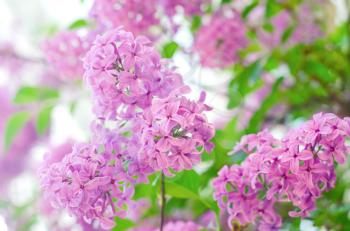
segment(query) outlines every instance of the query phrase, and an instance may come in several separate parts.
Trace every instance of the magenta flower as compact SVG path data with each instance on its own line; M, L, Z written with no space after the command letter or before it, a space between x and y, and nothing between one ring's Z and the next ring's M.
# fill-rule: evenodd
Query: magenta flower
M194 43L194 50L199 54L201 63L203 66L210 67L227 67L239 60L238 52L247 46L248 42L245 34L246 32L243 22L238 13L230 9L226 9L226 8L215 13L208 24L203 25L199 30L196 35Z
M90 12L91 17L95 19L99 27L103 29L110 29L122 26L127 30L132 32L138 35L150 35L151 33L150 29L155 26L159 25L159 20L156 16L157 6L157 1L155 0L146 1L140 0L95 0Z
M84 72L82 59L90 46L91 46L92 40L95 35L94 33L89 34L86 36L81 36L75 31L64 31L56 35L52 38L45 41L42 45L43 51L46 58L49 64L62 80L81 79Z
M317 113L312 120L305 122L300 128L292 130L280 141L273 138L266 130L257 134L253 134L243 137L240 143L235 147L233 152L244 151L249 155L241 166L225 167L219 172L219 176L212 182L215 189L214 197L221 209L226 210L230 216L228 223L231 224L234 219L242 224L251 223L258 223L258 230L278 230L281 226L281 219L273 209L276 203L291 202L296 210L288 212L290 216L298 216L307 217L311 211L315 209L315 202L324 192L333 188L336 180L334 162L344 163L346 155L349 149L345 142L349 137L348 119L341 119L332 114Z

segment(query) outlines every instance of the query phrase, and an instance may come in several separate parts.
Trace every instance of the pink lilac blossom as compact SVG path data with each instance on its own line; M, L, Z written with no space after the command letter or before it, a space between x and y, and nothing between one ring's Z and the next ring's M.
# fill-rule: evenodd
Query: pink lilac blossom
M12 43L8 42L0 42L0 67L7 69L11 74L17 74L24 66L28 60L21 59L17 54L15 48Z
M142 122L136 124L134 131L140 131L140 138L142 145L140 156L141 162L146 163L156 171L161 170L168 175L172 175L168 170L180 171L184 169L192 169L193 165L199 162L203 150L210 152L214 146L210 141L214 134L214 129L213 125L209 124L203 112L211 109L204 104L205 96L203 93L198 101L191 101L180 94L190 90L185 87L179 92L174 92L164 99L154 99L150 108L144 112Z
M336 115L328 113L320 113L313 116L312 120L308 121L298 128L290 131L283 139L277 140L266 130L259 133L245 136L238 145L234 148L233 152L243 151L249 155L241 166L236 165L223 167L214 181L215 193L214 197L220 208L228 212L230 216L229 225L235 220L242 224L257 223L259 230L278 230L281 225L281 218L275 210L275 203L291 202L295 209L288 214L293 217L299 216L307 217L311 211L315 209L315 202L323 193L333 188L336 180L335 169L335 162L341 164L345 162L345 157L349 149L345 142L350 136L350 125L348 119L340 119Z
M156 171L162 171L170 176L172 170L177 171L190 168L200 160L200 156L204 150L210 151L214 145L209 141L214 135L214 128L207 120L204 112L210 109L204 102L206 94L202 93L198 101L192 101L184 96L191 89L183 85L181 76L164 60L160 56L151 45L149 40L144 37L133 38L133 34L119 28L108 31L102 35L97 37L92 47L88 52L84 60L85 72L84 76L87 83L92 89L94 100L94 112L97 117L91 127L92 134L91 143L74 145L73 151L65 156L62 161L44 166L40 172L42 186L48 199L57 207L66 208L73 214L90 224L96 221L100 224L102 228L108 229L114 226L113 217L118 216L122 217L126 215L126 206L132 204L131 199L135 184L148 182L148 175Z
M209 22L201 27L196 34L194 44L194 50L199 54L201 63L204 67L215 67L222 68L227 67L239 60L239 56L238 52L246 47L248 43L245 26L238 12L230 9L223 9L225 10L220 10L213 15Z
M93 91L95 103L94 111L99 117L108 118L114 118L117 114L125 118L130 117L130 114L134 114L135 108L145 108L149 107L154 96L162 98L166 97L171 91L181 86L182 82L181 76L174 72L155 50L147 38L141 36L134 38L133 34L119 28L111 30L102 35L97 37L92 47L87 54L84 60L85 73L84 78Z
M110 29L122 26L127 30L137 35L151 35L151 28L159 25L159 20L156 16L157 10L157 0L146 0L148 1L140 0L95 0L92 8L90 12L91 17L95 19L99 27L106 29Z
M89 35L83 36L79 35L77 31L63 31L53 37L43 42L42 48L46 59L53 70L60 79L63 80L81 79L84 72L82 59L90 46L92 41L91 40L95 35L95 33L87 34Z
M43 167L40 171L41 185L46 197L55 208L64 208L79 218L90 224L98 222L101 228L106 229L110 229L115 225L114 220L114 216L124 217L126 214L126 206L133 194L133 186L128 180L122 163L112 155L103 151L99 152L98 147L91 144L76 144L73 148L72 152L66 155L61 162L56 162L51 165Z
M165 13L170 17L174 16L177 12L177 8L181 8L186 16L190 16L199 15L203 14L204 11L203 8L205 5L210 3L210 1L208 0L160 0L161 4L164 9Z
M174 222L169 222L166 224L165 225L163 229L165 231L180 231L178 230L185 231L199 231L203 229L201 226L191 221L186 222L182 221L176 221ZM154 231L159 231L159 229L155 229Z
M289 47L299 43L303 43L308 44L312 42L323 35L320 25L317 24L315 14L311 8L310 4L304 3L297 7L295 17L297 18L293 18L292 14L286 10L282 11L271 19L271 23L273 27L273 31L271 32L266 31L263 29L258 29L258 38L263 44L269 48L272 48L280 46L282 42L282 38L285 32L292 27L295 26L292 32L290 36L286 42L286 45ZM295 20L295 25L293 23ZM263 17L262 15L259 17Z

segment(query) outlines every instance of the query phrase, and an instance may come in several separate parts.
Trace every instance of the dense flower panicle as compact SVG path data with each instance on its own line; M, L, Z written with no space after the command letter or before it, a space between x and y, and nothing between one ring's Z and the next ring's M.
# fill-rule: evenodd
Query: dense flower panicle
M151 33L150 29L154 26L156 26L159 24L159 20L156 16L157 10L157 0L150 0L146 1L142 0L95 0L92 8L90 12L91 17L95 19L100 27L104 29L110 29L122 26L127 30L135 34L140 35L150 35Z
M149 174L160 170L170 176L172 172L191 168L200 161L200 157L204 150L209 151L214 147L210 140L214 135L214 127L208 122L204 113L210 109L204 102L206 94L202 93L198 101L191 101L183 95L190 91L189 87L184 85L181 77L166 61L162 60L151 44L149 40L141 36L134 38L133 34L119 28L108 31L104 34L98 36L84 58L85 80L93 91L94 109L97 118L91 126L92 136L90 144L79 144L60 162L50 164L44 164L40 172L42 186L48 197L57 207L66 208L73 214L90 224L96 220L106 229L113 227L113 216L126 216L126 205L133 205L130 199L133 194L134 185L138 183L147 183Z
M77 79L81 79L84 72L82 59L87 51L91 44L91 37L95 35L93 34L85 36L81 36L75 31L64 31L59 33L52 38L45 41L42 46L44 54L48 62L53 68L57 73L60 79L64 80Z
M239 60L238 51L246 47L248 43L248 41L245 34L246 32L245 26L239 14L232 10L222 10L213 15L209 23L202 26L196 34L194 45L195 51L199 54L201 63L203 66L210 67L227 67Z
M190 221L186 222L181 221L177 221L175 222L169 222L166 224L165 225L163 229L165 231L180 231L178 230L185 231L199 231L205 228L195 223ZM154 231L159 231L159 229L155 229Z
M99 117L112 118L117 115L123 117L130 117L130 113L133 114L136 108L146 108L150 106L153 97L157 97L164 98L173 90L182 85L182 77L172 70L154 49L148 39L140 36L136 38L130 33L120 29L111 30L96 39L93 46L87 54L84 61L85 73L85 79L92 89L94 94L95 106L94 111Z
M289 11L285 11L287 10L282 11L271 19L271 25L274 27L272 32L265 31L264 29L258 29L258 37L261 42L267 47L272 48L279 46L283 43L283 36L287 30L292 30L291 34L286 42L286 45L292 46L298 43L305 43L307 44L312 42L318 38L323 35L320 25L317 24L315 14L310 7L310 4L305 3L298 6L297 11L299 13L295 14L295 20ZM296 22L296 25L292 24ZM295 26L295 28L292 27Z
M109 153L98 152L98 148L90 144L76 144L73 148L72 152L66 155L61 162L56 162L51 165L45 166L40 170L41 184L46 196L55 208L66 208L70 213L75 215L79 218L83 218L86 222L90 224L95 221L99 222L100 226L105 229L111 229L114 225L114 216L122 217L126 215L126 205L130 200L133 194L133 187L128 180L121 164L117 158L113 158Z
M315 210L315 201L324 192L334 188L336 178L334 166L335 161L340 164L345 163L345 156L350 149L345 142L350 135L348 118L340 119L336 115L328 113L320 113L313 116L312 120L308 121L299 128L292 130L281 140L276 139L266 131L256 134L245 136L232 152L242 151L249 154L241 166L234 165L230 167L226 166L219 171L219 175L213 182L215 189L215 198L222 209L226 210L230 215L229 224L232 220L236 220L242 224L259 222L259 230L277 230L281 223L281 218L274 208L274 203L289 201L295 206L296 210L288 212L290 216L308 216L310 211Z
M181 8L186 16L201 15L204 11L204 6L211 2L208 0L160 0L161 4L163 7L166 14L171 17L175 15L177 11L178 8Z
M143 124L137 123L133 131L141 131L140 139L142 146L140 154L140 162L147 163L155 170L161 170L170 175L169 169L177 171L187 169L191 169L193 165L199 162L201 154L204 150L210 152L214 145L210 141L214 134L214 129L213 125L209 124L203 112L211 109L204 103L205 95L202 95L198 102L192 101L181 95L172 94L168 97L163 99L154 99L151 107L143 113ZM181 90L186 90L186 87Z

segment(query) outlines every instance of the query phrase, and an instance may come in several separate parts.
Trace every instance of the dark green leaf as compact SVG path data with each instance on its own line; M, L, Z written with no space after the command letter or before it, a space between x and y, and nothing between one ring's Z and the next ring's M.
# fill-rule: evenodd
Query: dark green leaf
M4 141L4 147L5 151L7 151L11 145L13 141L17 135L19 133L30 118L30 113L26 111L22 111L14 114L8 119L5 130Z
M277 79L272 87L270 95L266 97L262 103L260 108L256 111L252 117L246 130L247 135L248 134L257 132L260 128L261 123L264 121L265 117L268 112L281 98L278 90L283 81L283 77L281 77Z
M244 18L248 18L247 17L254 8L258 6L259 2L260 1L256 0L254 1L246 7L244 9L242 13L242 17Z
M228 4L232 2L232 0L222 0L221 3L224 4Z
M282 40L282 44L283 43L287 42L289 38L290 38L294 31L296 27L294 26L296 25L291 25L293 26L288 27L284 32L282 35L281 42Z
M239 105L246 95L248 94L260 86L261 82L259 81L258 81L263 69L261 64L260 61L257 61L246 67L230 82L229 87L229 99L228 108L233 108Z
M314 60L308 60L306 63L306 72L312 77L314 77L325 83L331 83L335 81L336 79L336 78L332 73L330 69L321 63Z

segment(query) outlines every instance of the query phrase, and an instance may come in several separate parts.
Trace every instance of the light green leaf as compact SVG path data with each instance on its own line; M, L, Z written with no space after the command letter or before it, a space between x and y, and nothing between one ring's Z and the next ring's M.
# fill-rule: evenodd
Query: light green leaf
M166 185L166 194L172 196L172 197L188 199L199 199L199 195L191 190L192 189L187 188L184 186L177 184L178 183L167 182Z
M198 30L202 24L202 21L200 16L196 15L195 15L192 20L191 26L191 30L193 33L197 31L198 31Z
M89 25L88 21L87 21L84 19L79 19L75 21L68 27L71 30L79 29L80 28L87 27Z
M46 131L49 126L52 112L53 106L49 106L42 108L38 115L36 122L36 128L37 132L39 135L43 135Z
M132 221L128 219L122 219L118 217L115 218L116 225L113 229L113 231L126 231L135 226L135 222Z
M176 42L172 41L164 45L162 52L162 56L165 58L172 58L175 53L179 47L179 46Z
M22 111L14 114L8 119L5 130L4 137L4 150L7 151L11 145L13 141L17 135L22 129L26 123L27 123L30 118L30 113L26 111Z
M25 104L50 99L54 99L59 97L59 92L55 89L43 87L25 86L18 90L14 99L14 103L19 104Z

